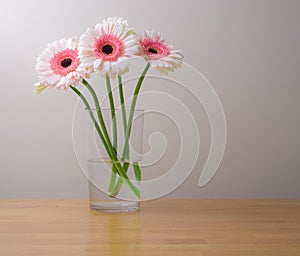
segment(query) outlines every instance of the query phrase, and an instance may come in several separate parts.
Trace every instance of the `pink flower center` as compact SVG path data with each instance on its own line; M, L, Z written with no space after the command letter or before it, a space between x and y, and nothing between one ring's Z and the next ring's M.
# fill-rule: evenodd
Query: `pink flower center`
M145 38L144 40L140 40L140 44L145 55L150 59L155 59L160 58L160 57L169 55L169 49L166 44L163 43L163 41L154 40L150 38Z
M55 53L53 57L50 60L50 67L55 74L58 74L64 76L73 71L77 68L80 63L80 61L78 57L78 50L68 49L63 50L63 51Z
M96 54L97 57L102 59L105 61L116 61L122 55L123 51L123 43L116 37L114 35L104 34L99 38L95 40L94 46L94 50Z

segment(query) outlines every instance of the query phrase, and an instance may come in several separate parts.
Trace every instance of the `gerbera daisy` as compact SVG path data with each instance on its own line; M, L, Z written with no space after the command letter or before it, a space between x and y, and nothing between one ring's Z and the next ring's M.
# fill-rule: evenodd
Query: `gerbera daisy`
M47 47L41 54L38 58L36 68L38 75L39 82L35 86L34 92L39 93L48 87L55 87L59 89L66 89L70 86L77 86L81 82L83 77L87 75L86 69L80 61L77 48L78 44L78 40L73 37L73 38L57 40L47 46Z
M129 28L127 21L121 18L111 17L103 22L102 24L97 24L93 29L89 29L81 36L79 44L79 55L81 60L87 68L93 71L99 71L103 76L108 75L114 79L117 75L121 75L129 71L129 66L128 60L137 54L139 50L138 40L134 32L133 28Z
M183 57L181 50L173 49L173 46L166 44L160 33L158 33L151 31L145 31L139 40L142 52L142 54L147 61L151 64L151 66L163 73L168 73L169 71L173 71L177 68L181 66Z

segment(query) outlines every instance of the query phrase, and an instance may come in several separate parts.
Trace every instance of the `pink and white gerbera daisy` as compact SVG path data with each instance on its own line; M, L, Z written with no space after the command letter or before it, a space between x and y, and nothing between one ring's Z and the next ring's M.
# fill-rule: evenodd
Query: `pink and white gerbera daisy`
M166 44L160 33L151 31L145 31L139 40L142 52L142 56L151 64L151 66L155 68L161 72L166 74L170 71L174 71L177 68L181 66L183 57L181 50L173 49L173 46Z
M121 75L129 71L129 66L128 59L135 57L139 50L138 40L134 32L133 28L129 28L127 21L120 18L112 17L103 21L103 24L97 24L93 29L89 29L81 36L79 44L79 54L82 61L87 68L93 71L99 71L103 76L108 75L114 79L117 75Z
M38 75L39 80L35 87L34 92L39 93L48 87L52 88L55 87L59 89L66 89L70 86L77 86L87 74L86 68L84 67L79 58L77 48L78 44L78 40L74 37L73 38L57 40L47 46L47 47L41 54L38 58L36 68Z

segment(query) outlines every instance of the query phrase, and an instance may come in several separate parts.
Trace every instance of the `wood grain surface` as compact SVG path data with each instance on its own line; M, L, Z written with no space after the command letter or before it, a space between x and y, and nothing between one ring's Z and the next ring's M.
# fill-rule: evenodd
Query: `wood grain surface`
M0 205L0 256L34 256L63 255L67 256L84 255L152 255L170 255L174 256L179 255L187 256L192 255L233 255L245 256L250 255L277 256L300 255L300 201L296 200L157 200L149 202L143 202L140 212L125 214L105 214L89 210L88 201L82 200L1 200Z

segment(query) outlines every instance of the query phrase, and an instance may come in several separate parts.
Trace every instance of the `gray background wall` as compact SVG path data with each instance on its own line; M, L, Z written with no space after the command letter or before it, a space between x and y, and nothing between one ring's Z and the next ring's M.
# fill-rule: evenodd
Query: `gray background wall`
M87 182L78 165L73 151L71 131L73 109L77 99L70 93L49 91L38 96L32 95L32 85L36 82L35 65L36 58L48 42L64 37L77 36L104 18L111 16L123 16L139 31L148 28L163 32L167 39L183 50L186 62L200 70L210 81L220 98L227 118L228 134L227 147L223 160L215 177L203 189L197 186L200 170L207 156L209 141L209 129L203 108L195 107L200 117L197 121L203 137L203 147L194 172L182 186L169 195L169 197L250 198L300 198L299 180L300 154L299 132L300 68L300 1L280 1L276 0L248 1L229 0L223 1L139 1L135 0L119 1L61 1L57 0L45 1L19 1L13 0L0 2L1 13L0 20L1 91L0 112L1 119L0 132L0 198L87 198ZM154 132L160 121L159 117L150 126ZM168 160L161 166L168 166Z

